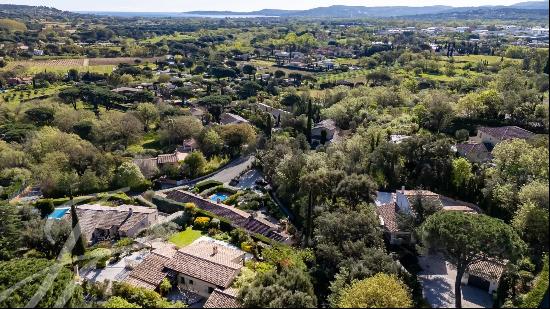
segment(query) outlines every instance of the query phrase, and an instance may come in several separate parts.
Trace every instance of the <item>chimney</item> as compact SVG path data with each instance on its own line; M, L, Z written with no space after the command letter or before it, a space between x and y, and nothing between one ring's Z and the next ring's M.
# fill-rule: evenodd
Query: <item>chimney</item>
M215 246L213 246L213 251L212 256L216 255L218 252L218 248L215 244Z

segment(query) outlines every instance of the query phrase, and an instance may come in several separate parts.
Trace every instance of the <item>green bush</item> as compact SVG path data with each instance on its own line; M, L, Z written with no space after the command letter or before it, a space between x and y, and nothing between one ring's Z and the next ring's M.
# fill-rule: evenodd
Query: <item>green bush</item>
M35 202L34 206L39 210L40 210L41 216L43 218L44 218L50 214L55 210L55 207L52 199L40 199Z
M199 192L201 192L209 188L215 187L216 186L223 185L223 183L215 180L204 180L206 181L202 181L196 184L195 187L198 191Z
M542 270L538 276L532 289L526 295L522 297L521 305L518 307L525 308L538 308L542 301L545 294L549 287L549 260L547 255L544 259L544 265Z
M133 239L125 237L126 238L122 238L115 243L115 247L119 247L118 248L122 247L126 247L132 245L134 241L133 240Z
M145 288L135 287L128 284L124 283L113 282L112 292L113 296L118 296L122 298L131 303L136 304L142 307L147 308L183 308L186 306L180 302L172 303L161 297L159 293Z
M171 214L180 211L184 210L184 204L155 195L152 200L155 205L156 205L158 210L165 213Z
M114 297L110 297L103 305L103 308L142 308L141 306L131 303L122 298L117 296L112 296Z
M235 194L236 192L237 191L230 188L225 187L222 185L218 185L204 190L201 193L202 196L206 197L212 194L222 192L222 193Z
M119 201L123 203L124 204L132 204L134 203L134 199L122 192L118 193L115 193L109 196L107 200L110 201Z
M224 202L227 205L235 205L237 202L239 197L243 195L245 193L243 192L238 192L234 194L233 194L227 198Z
M110 260L110 256L106 256L99 259L96 264L96 268L101 269L105 268L107 266L107 262Z
M211 219L208 217L198 217L194 220L193 224L195 228L201 229L205 229L209 224Z

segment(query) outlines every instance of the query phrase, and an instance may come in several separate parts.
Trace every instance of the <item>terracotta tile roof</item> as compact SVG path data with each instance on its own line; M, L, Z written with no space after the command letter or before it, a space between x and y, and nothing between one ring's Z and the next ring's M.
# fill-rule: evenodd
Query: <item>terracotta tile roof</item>
M207 241L200 241L184 247L178 251L193 256L235 269L240 269L242 266L242 262L244 258L244 251L237 250L211 242ZM214 250L217 252L214 255Z
M139 223L147 219L149 215L158 211L155 209L139 206L123 205L116 207L112 207L97 205L80 205L76 208L82 232L87 241L92 240L93 232L97 229L109 229L114 226L118 227L118 231L127 231ZM70 212L67 219L70 220Z
M150 290L154 290L158 287L156 285L150 284L144 281L131 277L127 277L122 281L136 287L145 288Z
M480 277L490 281L499 281L505 269L506 262L501 262L494 260L490 260L488 261L482 261L471 264L468 268L467 272L472 275Z
M239 123L248 123L249 121L242 117L238 115L230 113L223 113L220 117L220 123L224 125L228 124Z
M443 206L443 210L452 211L459 211L473 213L481 213L482 211L477 205L470 203L458 200L453 199L446 196L440 195L439 197L441 202Z
M456 145L456 149L459 155L467 158L471 161L478 162L482 162L491 161L492 157L491 153L487 147L484 143L460 143Z
M414 209L415 197L420 195L424 202L427 201L432 201L441 205L441 209L447 211L459 211L471 213L482 213L481 209L477 205L454 199L426 190L406 190L402 191L413 207L411 209L413 215L416 213ZM388 203L382 204L375 209L381 221L381 223L387 231L392 233L399 232L397 221L397 214L399 210L395 201Z
M416 214L415 206L417 205L417 198L419 197L422 203L432 203L442 208L443 207L442 203L440 199L440 195L431 191L427 190L402 190L403 193L411 206L411 213Z
M478 128L478 130L496 138L500 140L513 139L515 138L520 139L527 139L533 137L534 133L519 127L515 126L505 126L501 127L482 127Z
M126 281L133 281L128 283L136 282L136 280L141 281L156 288L167 275L167 272L164 271L164 266L169 259L169 258L153 253L151 253L138 265L132 270L125 280Z
M396 215L397 211L397 207L395 203L389 203L378 206L376 209L378 215L381 220L381 224L390 232L398 232L399 230L397 222L397 217Z
M199 279L217 286L225 288L229 286L240 270L232 268L190 255L184 252L178 251L173 258L165 266L167 268L188 276Z
M212 213L218 216L228 219L232 225L239 227L251 232L260 234L274 240L282 242L289 241L290 236L283 232L276 231L279 227L279 226L268 221L253 217L245 211L223 204L216 203L186 191L178 190L174 190L166 193L166 197L176 201L185 203L188 202L194 203L198 208Z
M210 296L202 308L241 308L241 306L237 300L236 296L238 292L234 289L227 289L225 290L215 289Z

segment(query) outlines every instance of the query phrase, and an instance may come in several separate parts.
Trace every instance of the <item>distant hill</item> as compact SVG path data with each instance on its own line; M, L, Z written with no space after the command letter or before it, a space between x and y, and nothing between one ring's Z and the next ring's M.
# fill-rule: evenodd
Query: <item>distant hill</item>
M440 5L436 6L410 7L411 6L389 6L375 7L355 6L335 5L327 7L319 7L306 10L278 10L266 9L257 11L245 12L219 11L193 11L182 13L186 15L231 16L256 15L287 17L312 17L319 18L323 17L340 18L382 17L419 16L428 16L440 14L444 14L461 15L467 12L474 13L480 16L492 18L502 18L508 16L522 15L522 13L529 14L521 10L537 10L548 11L548 0L545 1L534 1L522 2L509 6L458 7L444 6ZM540 12L534 14L538 16Z
M62 19L76 17L81 15L76 13L65 11L59 10L54 8L43 6L14 5L12 4L0 4L0 18L7 18L26 19L39 18Z
M545 1L529 1L517 3L509 6L509 7L513 8L524 9L540 9L544 10L549 8L549 1L547 0Z
M374 7L354 6L335 5L327 7L321 7L305 10L287 10L265 9L257 11L245 12L217 11L194 11L186 12L183 14L200 15L261 15L268 16L291 17L325 17L344 18L367 17L385 17L409 15L439 13L453 8L449 6L434 6L418 7L396 6Z
M471 20L475 19L484 20L498 19L507 20L535 20L543 22L548 20L549 12L548 8L542 9L522 9L507 7L480 7L476 8L458 8L441 13L431 14L423 14L404 16L400 16L400 18L418 20Z
M382 18L403 17L415 19L446 19L472 19L476 18L489 19L527 19L531 16L537 19L548 19L548 0L542 1L532 1L522 2L509 6L454 7L441 5L417 7L403 6L388 6L372 7L336 5L325 7L319 7L306 10L291 10L265 9L249 12L215 11L164 12L111 12L107 11L97 12L69 12L43 6L35 6L0 4L0 18L16 19L37 18L63 19L85 17L80 14L125 17L182 17L203 16L216 17L239 16L263 16L319 18Z

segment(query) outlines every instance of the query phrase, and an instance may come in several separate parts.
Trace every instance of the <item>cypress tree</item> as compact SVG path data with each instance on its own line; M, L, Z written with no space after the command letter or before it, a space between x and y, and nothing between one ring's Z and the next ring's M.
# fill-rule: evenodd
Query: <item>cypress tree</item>
M312 103L311 98L308 103L307 122L307 139L308 143L312 144Z
M75 243L71 251L71 253L73 257L78 256L80 256L84 254L86 249L85 247L85 243L81 230L75 206L71 203L71 211L72 226L72 230L73 238L75 239ZM71 200L72 203L72 197L71 195Z

